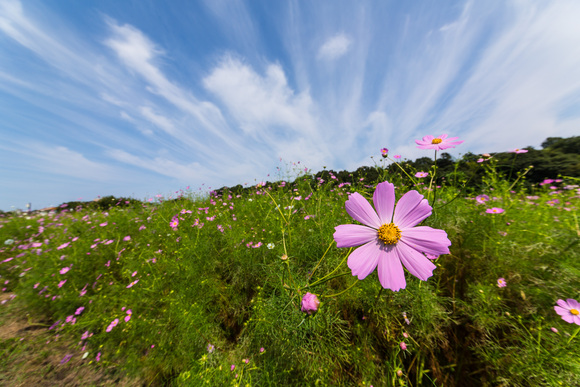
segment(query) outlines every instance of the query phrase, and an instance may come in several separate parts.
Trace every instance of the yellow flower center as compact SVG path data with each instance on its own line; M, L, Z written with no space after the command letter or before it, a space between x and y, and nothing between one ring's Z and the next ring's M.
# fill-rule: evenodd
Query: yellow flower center
M400 240L401 236L401 231L395 224L391 223L389 224L385 224L381 226L378 230L378 239L382 241L383 243L391 245L396 244Z
M579 315L580 313L578 310L574 309L570 309L570 313L574 315Z
M438 144L442 143L442 139L438 138L436 138L432 140L432 144Z

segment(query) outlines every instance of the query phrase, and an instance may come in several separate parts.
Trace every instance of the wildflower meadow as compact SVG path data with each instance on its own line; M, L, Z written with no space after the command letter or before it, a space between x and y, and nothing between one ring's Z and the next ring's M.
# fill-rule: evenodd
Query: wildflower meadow
M297 162L273 181L220 189L204 195L187 190L143 200L113 198L107 203L69 203L47 212L4 213L0 220L0 385L291 386L580 386L580 230L578 216L580 192L578 176L546 176L538 183L527 180L536 166L514 167L528 150L516 149L503 155L474 155L461 171L454 162L443 168L442 150L470 146L454 136L426 136L415 143L431 161L419 167L399 155L390 155L387 148L373 150L377 157L373 177L327 171L317 175Z

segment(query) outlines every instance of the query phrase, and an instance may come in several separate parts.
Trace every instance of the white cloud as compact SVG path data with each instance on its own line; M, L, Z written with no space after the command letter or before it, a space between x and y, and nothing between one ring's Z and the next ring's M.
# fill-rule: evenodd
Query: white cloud
M289 86L283 70L279 64L268 65L264 76L259 75L251 68L240 61L227 56L203 81L204 86L218 97L227 107L246 133L256 135L267 135L272 127L282 127L292 133L311 134L316 130L315 118L312 113L313 104L308 92L296 94Z
M151 109L153 108L143 106L139 109L142 115L149 121L169 134L174 136L178 135L174 125L171 120L166 117L156 113Z
M343 33L340 33L327 40L320 48L318 52L318 58L325 60L334 60L346 54L350 47L352 43L351 39Z

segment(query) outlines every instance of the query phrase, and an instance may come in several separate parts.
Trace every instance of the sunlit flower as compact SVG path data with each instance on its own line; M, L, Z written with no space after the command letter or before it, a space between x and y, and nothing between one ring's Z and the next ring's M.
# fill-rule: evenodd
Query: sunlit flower
M432 208L424 197L416 191L410 191L403 195L395 206L394 184L384 182L377 185L373 197L376 212L364 197L358 193L351 194L345 204L347 212L352 217L364 225L348 224L335 227L334 238L338 247L352 247L362 245L351 253L348 259L348 266L361 281L378 267L378 276L382 287L397 291L406 287L403 265L413 275L422 280L428 280L436 266L422 253L437 255L449 254L450 242L445 231L425 226L414 227L432 214Z
M170 223L170 227L174 229L174 230L177 229L178 225L179 225L179 221L178 217L174 217L174 219L173 217Z
M503 278L498 278L497 282L497 286L501 288L506 287L507 285L507 284L506 280L502 277Z
M275 246L275 244L273 243L269 243L266 245L268 249L273 249Z
M521 149L515 148L517 149L510 150L509 153L514 153L518 154L523 153L527 153L528 151L529 150Z
M70 267L66 267L62 268L59 272L61 274L66 274L70 269Z
M309 292L307 292L303 297L301 303L301 311L310 314L317 311L320 303L316 295Z
M574 323L580 326L580 303L573 299L568 299L565 301L560 299L556 301L558 305L553 307L557 314L561 316L563 320L569 323Z
M428 176L429 174L429 173L421 171L415 174L415 177L419 178L423 178Z
M443 134L436 138L431 135L424 136L421 140L415 140L418 148L423 149L429 149L442 150L450 148L454 148L455 146L460 144L465 141L455 141L458 137L447 138L448 134Z
M388 150L387 148L383 148L382 147L381 152L382 157L387 157L388 155Z
M505 210L501 208L498 208L494 207L490 209L488 209L487 208L486 213L496 214L501 213L503 213Z
M401 157L401 155L394 155L393 157L396 159L400 159Z

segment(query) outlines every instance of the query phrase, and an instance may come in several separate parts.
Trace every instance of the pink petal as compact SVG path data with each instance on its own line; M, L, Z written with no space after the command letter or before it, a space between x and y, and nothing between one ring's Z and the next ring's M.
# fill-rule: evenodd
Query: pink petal
M572 315L573 319L573 322L578 325L580 325L580 315Z
M360 194L355 192L356 193L351 194L345 204L346 210L349 215L359 222L371 227L377 229L381 226L380 221L378 216L368 201Z
M568 303L561 299L559 299L558 301L557 299L557 304L561 307L567 310L571 309L570 308L568 304Z
M388 247L386 253L381 254L378 264L378 274L379 280L383 288L392 290L393 291L397 291L406 287L406 283L404 271L401 262L396 254L392 252L393 247Z
M379 242L372 241L354 250L350 255L347 262L348 267L352 270L352 274L362 280L368 276L377 266L381 252Z
M428 259L424 255L403 243L398 243L393 250L397 253L402 263L411 274L422 280L426 281L434 273L432 273L436 266Z
M568 305L571 309L575 309L579 310L580 306L580 305L576 300L572 299L568 299L566 300Z
M391 223L394 210L395 202L395 195L394 184L383 182L378 184L375 190L373 197L373 203L379 217L381 224L387 224Z
M554 308L557 314L559 314L561 316L571 315L568 310L568 309L557 306L554 306Z
M436 138L432 135L427 135L422 138L422 140L423 142L431 144L433 139Z
M401 229L401 231L406 228L415 226L416 225L432 214L432 209L427 200L420 194L416 191L412 190L403 195L398 202L396 206L393 219L393 223Z
M351 224L344 225L340 225L335 228L334 238L339 248L344 247L352 247L361 245L377 239L377 231L367 226Z
M419 227L408 228L403 231L400 242L404 243L416 250L419 251L435 255L449 254L449 247L451 243L447 236L446 232L444 230L436 229L426 226L417 226Z

